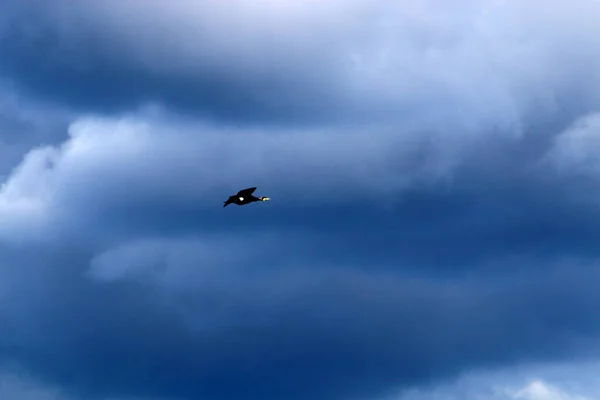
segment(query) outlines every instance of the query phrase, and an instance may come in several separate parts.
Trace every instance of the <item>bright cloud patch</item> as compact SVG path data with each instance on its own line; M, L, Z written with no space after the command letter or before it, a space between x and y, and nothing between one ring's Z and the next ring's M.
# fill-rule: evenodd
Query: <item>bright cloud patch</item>
M522 400L591 400L593 399L575 394L570 394L557 388L540 381L534 381L511 396L511 398Z
M410 400L423 400L427 399L436 400L595 400L600 398L600 387L597 383L595 377L598 370L598 363L578 363L547 366L521 366L509 369L500 369L493 371L473 371L466 373L461 377L453 382L421 389L415 389L407 391L399 397L389 397L389 399Z
M600 113L595 113L583 117L578 120L570 127L565 131L556 137L553 150L550 156L559 168L567 173L576 174L589 174L596 177L600 172L600 157L597 151L600 147Z
M44 146L31 151L4 184L0 192L0 212L9 224L0 229L6 240L10 241L16 230L21 231L30 225L32 236L44 235L50 229L59 234L62 229L76 229L76 214L101 212L96 208L139 202L149 198L165 201L192 201L205 208L211 192L233 190L231 182L262 182L270 190L277 188L295 196L318 196L322 200L339 200L344 193L367 196L383 196L398 193L415 182L433 181L449 176L459 159L442 154L438 144L427 145L427 138L408 133L374 130L334 131L302 131L274 132L267 129L240 130L173 122L159 118L132 117L123 119L82 118L71 125L69 139L59 146Z

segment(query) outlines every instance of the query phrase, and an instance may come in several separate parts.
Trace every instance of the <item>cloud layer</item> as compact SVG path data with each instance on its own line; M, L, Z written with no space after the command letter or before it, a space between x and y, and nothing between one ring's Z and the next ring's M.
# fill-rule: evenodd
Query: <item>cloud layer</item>
M296 5L267 1L249 3L241 0L231 7L211 1L168 3L130 0L77 5L64 1L40 1L36 10L16 3L5 18L2 50L11 57L2 65L6 72L39 93L56 96L78 106L87 104L107 108L158 99L221 118L304 123L314 119L362 121L389 119L420 122L425 120L464 131L520 125L523 112L549 112L597 97L597 73L598 55L592 51L598 2L581 0L568 6L533 0L525 3L465 1L452 8L436 0L417 5L399 4L389 1L330 2L316 6L313 0Z
M600 89L597 17L600 3L590 0L567 3L462 0L452 5L433 0L414 4L381 1L283 3L272 1L221 3L212 1L146 2L132 0L79 3L43 0L33 5L10 0L0 18L0 81L7 89L0 97L0 151L5 153L0 203L0 365L19 365L19 372L1 369L0 396L40 396L44 399L281 399L341 400L350 399L457 395L434 389L471 371L505 369L532 363L597 361L600 330L598 282L600 211L597 202ZM594 396L592 391L565 389L550 378L504 385L498 399L552 400ZM223 209L220 204L231 194L253 185L273 202Z

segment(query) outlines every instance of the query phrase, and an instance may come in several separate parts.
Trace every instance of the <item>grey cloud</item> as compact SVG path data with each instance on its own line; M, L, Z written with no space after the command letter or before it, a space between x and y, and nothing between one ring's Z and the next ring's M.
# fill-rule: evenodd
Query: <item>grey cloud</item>
M4 366L0 367L0 396L5 399L32 400L91 400L94 396L85 396L87 397L75 396L71 392L55 385L45 383L25 371L21 368L7 362ZM101 399L103 400L141 400L143 399L133 397L129 398L115 397ZM173 400L171 399L148 398L142 400Z
M3 241L12 244L82 242L96 250L135 238L169 233L177 235L238 229L248 232L285 232L295 235L318 229L322 232L312 234L317 247L310 251L362 264L388 254L387 264L403 260L413 264L420 256L437 265L436 258L460 257L461 263L472 263L485 253L504 257L506 251L544 257L559 252L589 256L596 254L592 245L597 234L598 211L595 204L581 204L582 193L563 181L552 165L539 164L546 152L520 163L514 161L522 142L503 144L503 162L480 156L495 153L478 142L463 141L454 153L445 153L442 147L419 133L402 137L382 131L293 130L285 132L191 124L161 115L143 113L124 118L81 118L70 126L70 139L59 145L32 149L0 190L0 211L3 221L0 232ZM242 187L255 185L275 200L269 205L254 205L250 214L234 209L220 210L222 199ZM427 250L434 238L444 238L437 257ZM300 258L305 247L300 246L292 253ZM354 251L343 250L351 242ZM406 243L406 248L396 246L400 242Z
M68 396L62 394L60 390L52 387L46 387L37 383L34 379L16 374L6 372L2 372L0 375L0 397L7 399L32 400L71 400Z
M292 196L299 202L318 198L320 202L330 202L344 196L356 198L393 194L416 183L444 178L457 160L455 155L444 155L415 135L404 138L378 131L302 131L280 132L241 129L235 130L208 126L203 127L156 118L135 117L122 119L106 119L84 118L71 125L69 139L59 146L46 146L31 150L2 187L0 211L5 215L4 236L6 240L20 237L21 225L31 225L32 237L46 237L49 229L60 235L61 226L68 230L77 228L78 221L99 220L102 214L127 203L141 205L149 200L166 204L196 203L200 207L221 204L222 197L252 182L268 192L269 197ZM211 193L220 193L220 197L207 197Z
M92 3L42 2L34 13L25 6L12 17L19 21L36 21L29 31L8 23L1 49L11 57L3 63L7 74L17 77L22 84L57 98L71 95L73 105L95 103L105 107L158 100L226 118L234 116L248 120L299 122L327 116L329 120L404 120L441 126L450 131L463 130L475 133L491 125L514 133L526 128L526 114L552 113L575 102L582 108L596 99L599 58L593 50L596 25L591 16L599 11L597 1L580 0L575 4L548 4L535 0L526 3L463 1L450 8L433 1L410 7L389 1L329 2L327 6L310 2L294 6L268 2L248 5L240 1L234 8L210 2L151 3L136 1ZM45 54L44 70L37 69L37 54Z
M600 209L586 197L597 185L594 153L600 58L595 50L597 2L579 0L574 3L464 1L450 5L435 0L409 6L383 1L335 2L320 6L269 2L237 7L211 2L66 2L8 3L0 18L0 70L28 100L6 100L1 123L34 133L10 164L25 154L0 191L0 359L15 359L45 384L74 392L77 398L172 396L176 399L321 399L372 398L403 388L434 383L472 369L596 355L600 323L596 311L600 298L596 289ZM274 202L224 210L220 204L232 191L254 185ZM58 136L46 130L46 117L67 103L71 122Z
M519 283L478 278L451 285L422 279L409 279L393 273L376 274L341 268L316 269L217 264L212 276L187 274L189 258L203 259L203 248L182 250L176 246L167 251L180 259L169 264L172 273L181 270L188 279L184 284L166 287L164 278L151 283L133 279L97 285L85 277L85 257L64 262L59 258L45 256L49 264L37 289L29 283L31 274L40 274L39 267L23 265L9 276L18 294L10 297L8 307L20 306L20 313L1 313L11 330L3 333L4 353L16 358L31 371L50 380L64 384L83 396L129 395L186 398L264 398L275 397L324 399L382 395L396 385L408 386L454 375L460 370L519 361L595 355L598 349L592 345L600 327L593 311L598 305L596 269L574 264L558 265L542 274L525 275ZM20 319L21 312L38 318ZM111 262L127 264L127 259L115 259ZM155 291L157 284L166 290Z
M91 276L103 281L109 281L147 276L154 282L180 286L193 281L189 279L211 278L216 274L220 276L231 272L230 265L246 265L249 272L263 270L277 264L277 268L284 268L293 256L289 254L303 245L294 245L295 240L303 240L301 235L291 235L284 232L271 233L254 230L231 235L206 235L202 237L139 238L107 250L95 256L90 263ZM247 241L250 236L252 241Z
M599 160L597 154L593 151L600 143L600 113L592 113L594 114L585 115L577 120L567 129L555 137L553 147L545 159L546 165L550 165L557 169L559 173L574 176L581 175L586 176L597 177L599 171Z
M67 134L68 121L73 117L64 110L57 107L43 105L38 102L23 97L12 85L7 82L0 81L0 175L9 176L13 167L17 166L24 156L33 147L44 145L52 145L64 140Z

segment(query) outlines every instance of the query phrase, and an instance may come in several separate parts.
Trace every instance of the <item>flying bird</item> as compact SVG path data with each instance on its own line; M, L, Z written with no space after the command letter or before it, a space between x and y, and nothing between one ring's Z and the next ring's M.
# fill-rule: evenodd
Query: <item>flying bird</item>
M245 205L253 202L262 201L267 201L271 199L268 197L256 197L252 194L257 188L254 187L241 190L235 195L229 197L227 201L225 201L223 207L225 207L230 204Z

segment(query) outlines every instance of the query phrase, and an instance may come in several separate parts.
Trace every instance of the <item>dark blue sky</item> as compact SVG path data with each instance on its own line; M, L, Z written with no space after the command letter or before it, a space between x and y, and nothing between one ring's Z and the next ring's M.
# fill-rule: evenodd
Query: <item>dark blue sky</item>
M569 2L460 0L452 3L430 0L408 5L389 0L276 2L246 2L109 0L96 2L6 0L0 8L0 314L0 398L20 400L370 400L479 399L508 400L595 399L600 391L592 379L600 353L600 245L600 53L598 49L600 3L590 0ZM253 185L272 202L222 209L222 202L237 190Z

